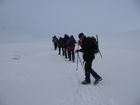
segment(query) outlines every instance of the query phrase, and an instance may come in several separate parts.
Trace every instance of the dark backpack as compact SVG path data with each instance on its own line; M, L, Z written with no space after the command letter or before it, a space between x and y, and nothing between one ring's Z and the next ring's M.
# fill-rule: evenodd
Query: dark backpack
M76 41L75 40L74 38L69 38L68 42L67 40L68 44L67 46L75 46Z
M98 42L95 37L87 37L86 40L86 45L88 50L89 48L89 51L94 52L94 54L100 53L99 52Z
M95 47L94 52L95 54L99 53L99 50L98 39L92 36L91 38L93 42Z

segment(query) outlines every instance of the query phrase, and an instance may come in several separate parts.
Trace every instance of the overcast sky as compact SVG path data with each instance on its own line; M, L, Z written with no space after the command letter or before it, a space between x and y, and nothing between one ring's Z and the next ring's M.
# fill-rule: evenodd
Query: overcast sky
M108 32L115 32L133 29L139 29L140 27L140 4L139 0L0 0L0 29L3 30L3 29L8 30L16 30L27 33L32 34L63 34L65 33L76 34L80 32L90 33L95 34L93 33Z

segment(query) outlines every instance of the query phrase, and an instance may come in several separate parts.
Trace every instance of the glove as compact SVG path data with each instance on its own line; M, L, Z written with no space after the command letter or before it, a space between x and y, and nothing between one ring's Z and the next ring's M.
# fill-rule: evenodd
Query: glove
M75 52L77 53L81 51L79 50L78 48Z

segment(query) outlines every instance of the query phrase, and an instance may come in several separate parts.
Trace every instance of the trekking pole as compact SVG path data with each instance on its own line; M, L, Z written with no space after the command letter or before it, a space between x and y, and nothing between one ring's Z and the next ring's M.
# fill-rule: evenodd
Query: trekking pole
M99 53L101 57L102 60L102 55L99 49Z
M81 64L83 70L84 70L84 66L80 57L78 53L77 54L78 58Z
M98 44L98 35L96 33L96 39ZM99 53L100 55L102 60L102 55L99 49ZM98 45L98 50L99 48L99 43Z
M77 61L76 65L77 63L76 67L76 71L78 71L78 51L77 53ZM78 48L79 50L79 46L78 44Z
M84 66L80 57L78 52L76 52L77 54L77 61L76 72L78 69L78 58L80 62L83 69L84 71L84 67L82 66ZM78 48L79 50L79 46L78 44Z
M77 60L76 71L78 71L78 52L77 55Z

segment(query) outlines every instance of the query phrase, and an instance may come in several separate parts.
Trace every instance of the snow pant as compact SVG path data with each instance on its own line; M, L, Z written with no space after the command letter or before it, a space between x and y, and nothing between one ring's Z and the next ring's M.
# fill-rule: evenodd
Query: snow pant
M70 49L68 49L68 53L69 61L72 61L70 60L75 61L75 57L74 50Z
M90 83L91 82L90 78L90 74L96 79L100 78L100 77L92 68L92 64L94 57L88 57L90 58L86 59L85 64L85 81L89 82Z
M67 60L68 56L67 53L68 55L68 50L65 46L64 49L64 55Z
M64 55L64 48L60 46L58 47L59 49L59 56L61 53L62 50L62 55Z
M62 49L62 55L65 56L65 51L63 46Z
M57 50L57 43L54 43L54 49Z

